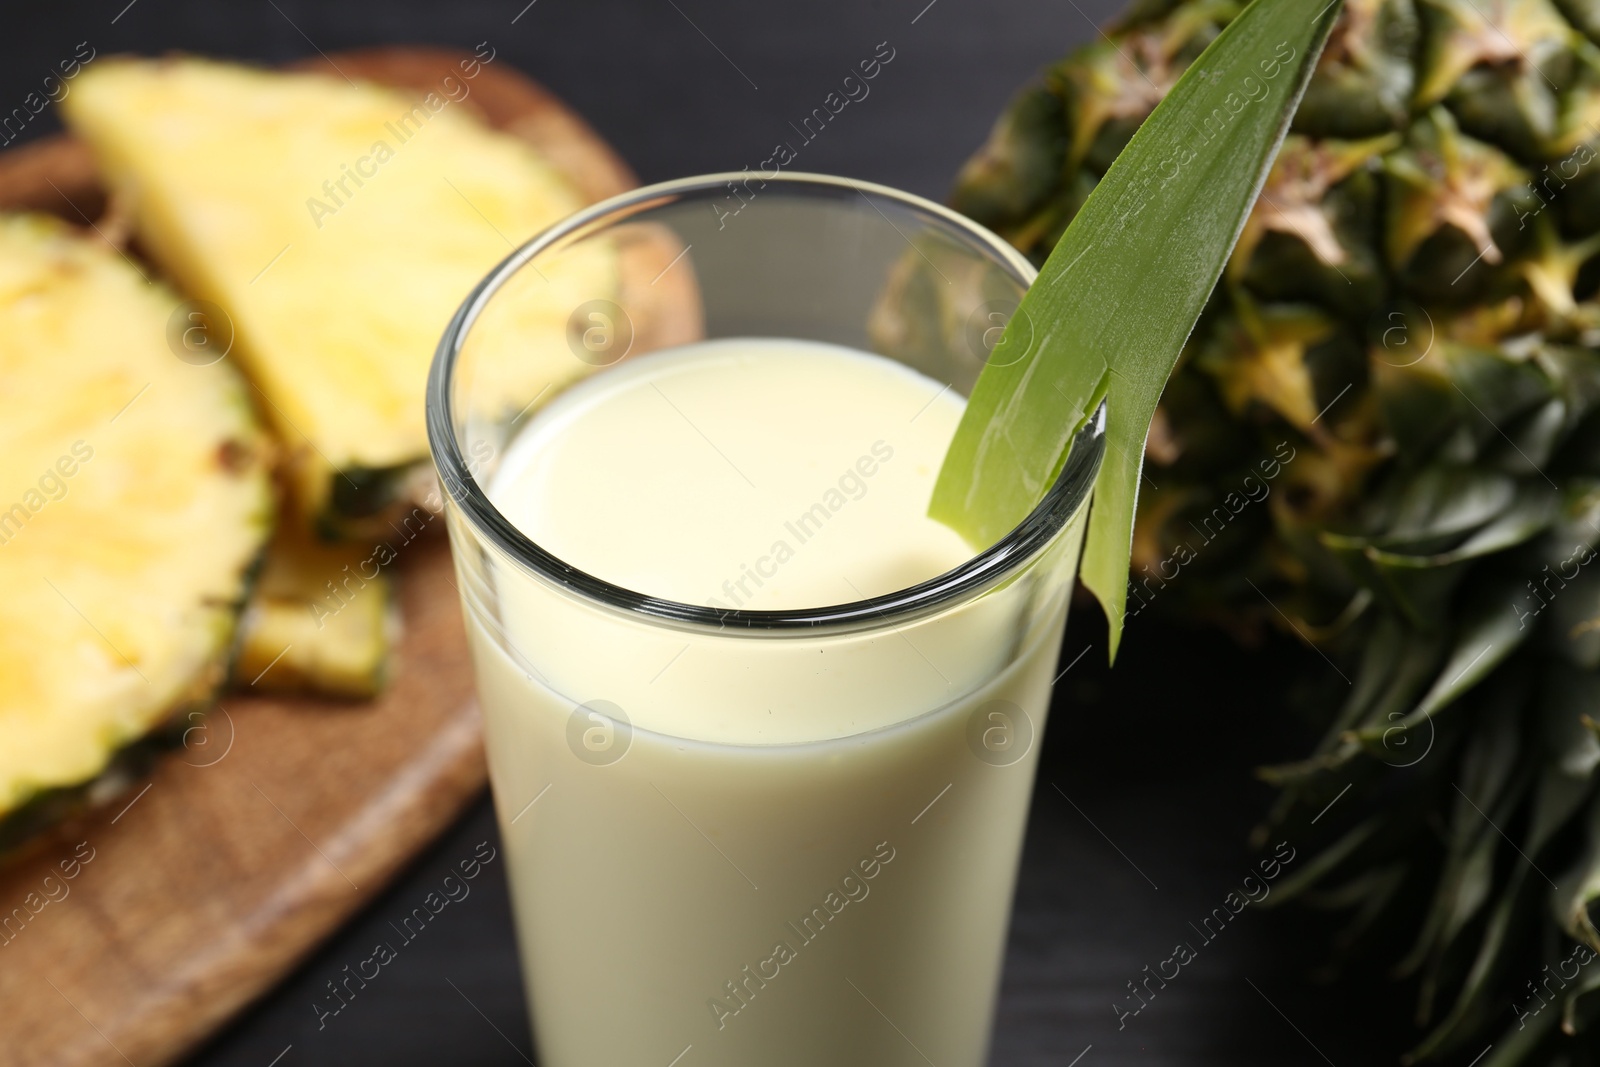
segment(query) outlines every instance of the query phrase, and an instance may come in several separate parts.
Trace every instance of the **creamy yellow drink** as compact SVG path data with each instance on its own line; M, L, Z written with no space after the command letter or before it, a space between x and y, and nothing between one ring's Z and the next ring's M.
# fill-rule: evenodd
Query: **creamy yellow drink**
M880 357L810 341L723 340L644 356L602 373L548 403L506 446L486 489L493 504L524 535L563 564L649 597L728 612L725 628L675 623L586 598L531 568L459 566L488 732L491 772L507 851L517 925L543 1067L611 1067L626 1064L747 1067L978 1067L985 1055L1014 875L1081 526L1076 517L1039 561L990 589L884 625L869 614L853 625L753 627L741 613L816 608L896 593L966 563L974 549L925 514L932 484L964 404L951 389Z

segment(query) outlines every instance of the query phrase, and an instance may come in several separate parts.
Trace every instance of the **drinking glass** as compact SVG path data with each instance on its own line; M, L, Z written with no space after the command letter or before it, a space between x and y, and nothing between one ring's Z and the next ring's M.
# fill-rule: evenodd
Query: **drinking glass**
M1103 452L1103 410L1078 436L1056 483L1015 530L938 577L871 599L770 612L672 602L585 573L532 542L497 509L493 477L511 439L559 389L638 355L704 339L790 338L844 345L896 359L961 395L969 390L1036 271L1002 239L939 205L884 187L816 174L720 174L650 186L586 209L527 242L479 284L448 327L431 372L427 414L485 722L488 758L539 1062L545 1066L979 1067L985 1057L1026 813L1090 494ZM656 538L653 516L641 514L629 537ZM891 439L906 412L884 412L884 437Z

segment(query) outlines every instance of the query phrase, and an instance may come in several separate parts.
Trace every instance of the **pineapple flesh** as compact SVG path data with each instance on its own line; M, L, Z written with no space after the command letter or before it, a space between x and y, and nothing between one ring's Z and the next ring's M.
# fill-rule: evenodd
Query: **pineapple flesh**
M198 367L175 357L168 343L170 324L182 307L173 292L147 282L114 248L40 217L0 215L0 533L0 766L0 838L10 817L97 777L126 748L208 700L226 676L238 616L249 579L274 520L268 441L256 421L244 381L226 363Z
M1156 475L1140 501L1130 613L1146 598L1246 630L1277 624L1278 609L1344 664L1355 685L1309 758L1264 772L1283 787L1268 826L1325 849L1298 893L1351 916L1340 945L1416 981L1419 1060L1494 1047L1482 1066L1593 1063L1600 1043L1600 980L1570 974L1572 954L1600 952L1600 563L1600 211L1600 5L1583 0L1349 0L1234 256L1168 388L1146 451ZM1228 0L1142 0L1100 40L1064 59L1019 95L958 179L951 202L1041 262L1139 122L1242 5ZM880 335L891 344L956 344L916 333L913 320L960 325L984 297L908 278ZM1311 824L1350 784L1350 797Z
M441 91L414 98L396 90L322 74L267 71L195 58L105 60L83 75L62 110L69 127L89 143L110 186L131 212L143 247L189 294L221 308L218 345L230 343L285 447L289 490L304 522L325 537L368 535L429 488L423 394L433 351L457 307L483 275L516 246L582 205L578 195L526 142L488 127ZM583 302L613 295L616 263L597 245L568 256L495 325L523 353L501 385L509 415L591 369L568 346L567 319Z
M327 544L314 541L292 528L283 530L269 548L262 571L242 620L240 649L233 673L235 687L247 692L308 692L355 699L372 698L382 689L388 677L391 646L400 622L390 581L382 567L394 558L393 550L360 542Z

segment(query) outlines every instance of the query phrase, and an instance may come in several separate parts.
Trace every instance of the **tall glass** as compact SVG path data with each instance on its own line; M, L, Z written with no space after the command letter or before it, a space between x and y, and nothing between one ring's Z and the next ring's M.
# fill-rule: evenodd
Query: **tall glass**
M1005 241L938 205L883 187L816 175L723 175L659 184L592 207L536 237L497 268L466 301L442 341L430 381L428 416L486 724L488 755L539 1059L543 1067L618 1067L622 1064L751 1067L977 1067L985 1057L1020 846L1088 499L1103 449L1099 419L1081 433L1058 480L1039 507L1006 537L940 577L869 600L780 611L745 611L657 599L571 567L522 535L495 506L494 473L510 439L561 386L646 352L701 339L775 337L829 342L888 355L965 394L1035 272ZM653 538L652 516L640 515L634 536ZM906 414L885 412L886 436Z

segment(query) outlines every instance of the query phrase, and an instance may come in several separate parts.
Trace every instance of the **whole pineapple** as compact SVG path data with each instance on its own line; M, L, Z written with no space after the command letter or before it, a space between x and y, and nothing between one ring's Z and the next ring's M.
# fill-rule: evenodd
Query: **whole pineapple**
M1417 985L1420 1060L1493 1047L1480 1065L1600 1063L1600 856L1600 749L1591 715L1600 719L1600 282L1600 5L1591 0L1349 0L1237 250L1171 382L1152 433L1135 542L1129 616L1148 606L1187 608L1243 629L1285 624L1329 656L1343 700L1320 747L1307 760L1263 772L1284 789L1269 821L1272 832L1321 850L1286 893L1351 915L1341 949L1370 951ZM1139 123L1241 5L1230 0L1149 0L1020 94L959 178L952 202L1041 262Z

